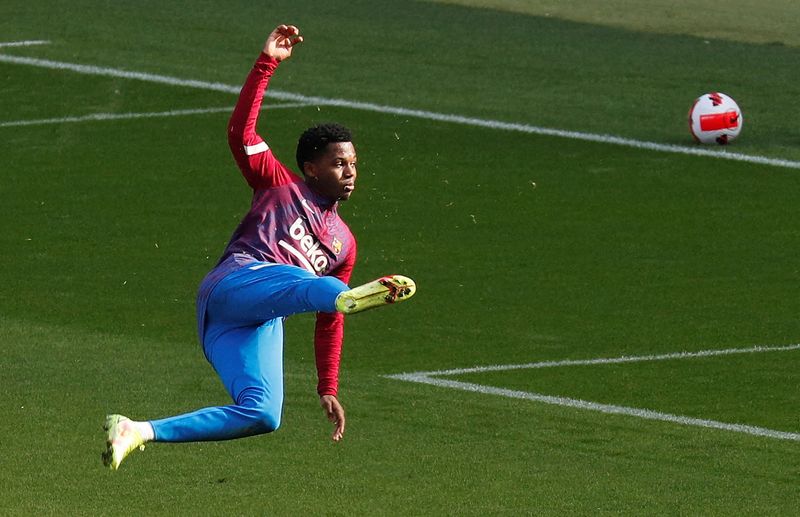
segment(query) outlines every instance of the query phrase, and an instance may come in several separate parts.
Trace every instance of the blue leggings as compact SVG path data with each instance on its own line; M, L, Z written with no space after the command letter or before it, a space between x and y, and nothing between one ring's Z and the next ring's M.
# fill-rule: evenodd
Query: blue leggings
M224 440L272 432L280 426L283 397L283 318L292 314L307 312L335 312L335 298L349 287L334 277L318 277L303 269L293 266L258 262L247 265L227 275L214 288L208 300L204 352L235 403L227 406L205 408L190 413L152 421L156 441L173 442Z

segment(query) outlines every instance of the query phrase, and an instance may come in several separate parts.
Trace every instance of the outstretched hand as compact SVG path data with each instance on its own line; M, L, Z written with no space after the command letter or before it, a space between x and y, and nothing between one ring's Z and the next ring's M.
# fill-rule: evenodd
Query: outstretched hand
M329 421L331 421L334 425L334 431L332 435L333 441L339 441L342 439L345 427L345 415L344 410L336 397L332 395L323 395L320 399L320 403Z
M301 43L303 39L297 27L292 25L280 25L271 32L266 41L264 47L263 52L279 61L282 61L291 57L293 48L297 44Z

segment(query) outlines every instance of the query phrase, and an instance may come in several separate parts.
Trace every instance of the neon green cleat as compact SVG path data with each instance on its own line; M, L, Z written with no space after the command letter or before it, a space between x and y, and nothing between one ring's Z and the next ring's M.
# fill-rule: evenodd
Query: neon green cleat
M407 300L415 294L416 288L414 281L407 277L399 275L389 275L340 293L336 300L336 311L346 314L351 314L377 307Z
M138 430L134 426L131 420L124 416L115 414L107 416L103 427L106 432L106 450L102 455L103 464L108 467L114 470L118 469L121 463L131 452L137 448L144 450L145 446L145 442Z

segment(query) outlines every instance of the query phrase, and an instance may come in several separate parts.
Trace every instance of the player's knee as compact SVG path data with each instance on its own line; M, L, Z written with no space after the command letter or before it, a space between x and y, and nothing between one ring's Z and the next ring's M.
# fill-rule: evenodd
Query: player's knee
M348 286L337 278L330 276L323 276L314 280L308 293L310 303L318 310L325 312L335 312L335 301L337 296L342 292L348 290Z
M316 279L316 282L324 289L328 291L334 293L338 293L347 290L348 286L338 278L331 276L323 276Z
M282 405L280 401L272 401L265 389L259 388L251 388L244 391L239 398L239 405L243 407L248 417L251 421L251 429L258 434L269 433L278 429L281 423L281 413Z
M276 410L266 407L262 407L257 409L255 417L256 422L261 432L266 433L274 432L280 427L281 421L281 417L280 410Z

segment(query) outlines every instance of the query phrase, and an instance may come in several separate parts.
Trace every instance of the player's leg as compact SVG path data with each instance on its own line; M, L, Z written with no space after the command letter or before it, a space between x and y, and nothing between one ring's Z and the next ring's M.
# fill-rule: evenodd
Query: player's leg
M350 314L376 307L403 301L413 296L416 290L415 283L409 278L399 275L386 276L352 289L336 278L328 276L318 277L299 267L279 264L255 263L230 273L214 288L208 303L208 313L231 323L252 324L272 318L303 312L339 312Z
M103 455L104 464L116 470L128 454L148 441L177 442L225 440L266 433L276 430L280 426L283 397L283 382L282 361L283 331L281 319L275 319L257 327L234 327L211 323L206 334L206 353L235 404L205 408L192 412L149 422L135 422L119 415L110 415L106 421L107 437L107 450Z
M208 300L207 313L209 320L241 325L255 325L268 320L304 312L336 312L336 297L341 293L348 290L348 286L337 278L328 276L319 277L299 267L288 265L259 262L241 268L227 275L214 288Z
M152 421L155 434L155 441L178 442L225 440L266 433L276 430L280 424L283 399L283 374L282 363L283 331L281 319L274 319L257 327L238 327L210 324L206 336L206 351L208 358L234 402L232 405L206 408L183 415Z
M103 457L104 463L115 469L129 453L153 438L159 441L193 441L230 439L273 431L279 425L283 394L282 373L282 316L311 311L352 313L410 298L416 290L413 280L397 275L385 277L352 289L334 277L317 277L306 271L292 266L259 263L244 267L228 275L214 289L208 302L204 350L236 403L230 406L206 408L187 414L151 422L134 422L120 415L110 415L106 422L107 450Z

